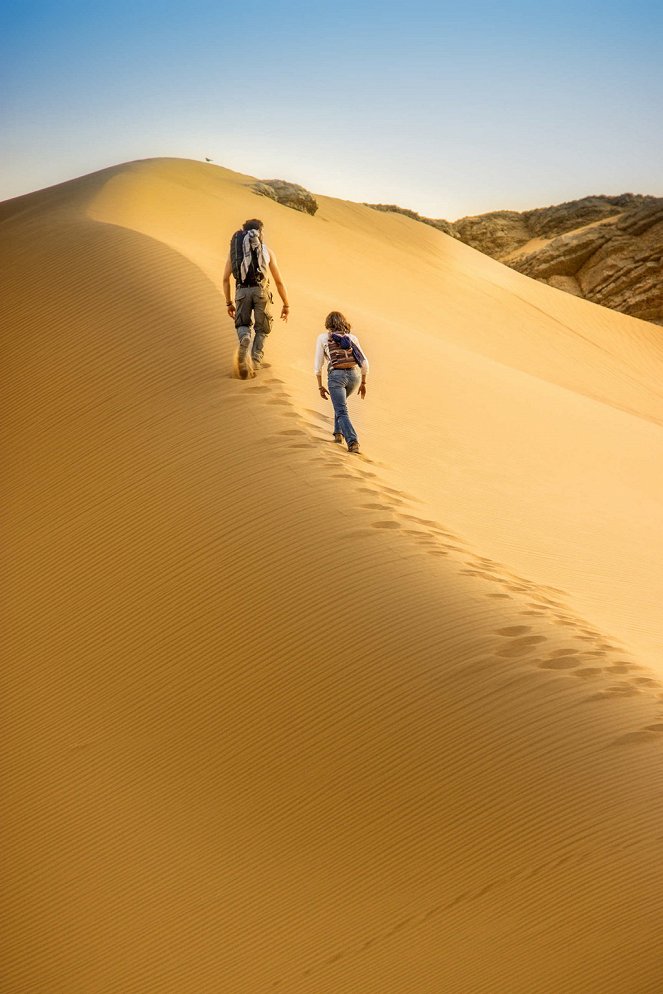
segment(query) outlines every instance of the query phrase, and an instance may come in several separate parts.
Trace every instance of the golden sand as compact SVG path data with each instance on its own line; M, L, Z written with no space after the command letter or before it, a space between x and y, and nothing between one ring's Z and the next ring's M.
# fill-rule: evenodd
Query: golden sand
M314 218L252 194L250 177L183 160L148 160L111 169L1 205L3 448L9 502L7 607L12 651L4 688L4 989L10 994L405 994L658 994L663 984L662 928L663 581L661 577L663 414L663 341L660 329L536 283L423 224L324 197ZM277 322L266 349L270 367L245 383L231 377L234 334L219 281L230 234L247 216L261 216L290 291L292 321ZM313 343L330 308L347 312L371 361L368 398L350 402L364 454L352 457L331 441L330 405L319 398L312 372Z

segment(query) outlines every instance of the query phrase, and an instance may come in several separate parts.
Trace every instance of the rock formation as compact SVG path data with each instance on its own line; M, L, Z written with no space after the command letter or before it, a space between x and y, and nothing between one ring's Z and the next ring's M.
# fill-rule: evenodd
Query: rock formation
M317 201L311 193L300 185L277 179L270 179L255 183L252 190L259 195L266 196L283 205L299 211L314 215L318 208Z
M562 223L566 230L541 247L504 259L512 268L554 286L577 294L602 305L663 325L663 198L637 198L637 202L631 202L604 221L584 223L573 229L566 227L572 219L568 212Z

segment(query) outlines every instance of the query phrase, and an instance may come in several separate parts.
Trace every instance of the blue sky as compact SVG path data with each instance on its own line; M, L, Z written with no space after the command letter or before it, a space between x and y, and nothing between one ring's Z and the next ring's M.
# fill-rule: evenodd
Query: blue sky
M658 3L562 2L547 6L523 0L453 3L416 0L396 6L387 2L339 3L321 9L304 2L139 2L5 2L0 19L1 134L0 200L123 161L161 155L213 159L220 164L265 178L277 176L299 182L315 191L354 200L395 202L432 216L450 218L502 208L521 210L595 193L643 192L663 195L663 5Z

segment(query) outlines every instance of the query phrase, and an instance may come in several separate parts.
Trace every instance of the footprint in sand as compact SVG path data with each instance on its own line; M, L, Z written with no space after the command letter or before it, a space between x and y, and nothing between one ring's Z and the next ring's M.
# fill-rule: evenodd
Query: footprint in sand
M642 730L631 732L614 739L611 744L613 746L618 746L656 741L656 735L647 729L642 729Z
M496 634L506 637L512 637L524 635L531 631L531 626L517 625L515 626L511 626L497 630Z
M534 635L515 639L506 647L497 651L497 655L501 657L511 658L526 654L536 645L547 641L546 636L538 636Z
M320 421L325 424L328 424L330 420L328 416L323 415L318 412L311 409L305 409L305 413Z
M539 664L539 668L551 670L565 670L576 669L579 664L579 660L573 657L561 657L554 659L550 659Z
M401 527L397 521L387 520L372 523L372 527L378 529L398 529Z
M625 697L632 697L639 696L641 691L629 684L620 684L611 686L587 699L591 701L611 699Z

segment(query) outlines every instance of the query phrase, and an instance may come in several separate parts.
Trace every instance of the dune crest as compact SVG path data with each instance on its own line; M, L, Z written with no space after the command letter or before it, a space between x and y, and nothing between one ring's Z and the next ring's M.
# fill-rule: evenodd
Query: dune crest
M651 541L663 525L658 476L663 420L660 342L654 327L545 287L410 219L320 197L317 215L299 214L252 193L253 178L179 159L132 163L0 205L3 286L3 442L10 508L8 613L14 648L6 679L8 748L2 761L7 807L6 990L63 992L393 992L653 994L661 984L660 761L663 725L659 559ZM257 210L264 219L294 302L292 321L275 328L266 347L271 367L245 383L231 377L234 337L218 286L230 231ZM351 458L330 441L329 408L318 399L311 370L314 335L332 306L348 312L372 361L369 397L354 406L365 456Z

